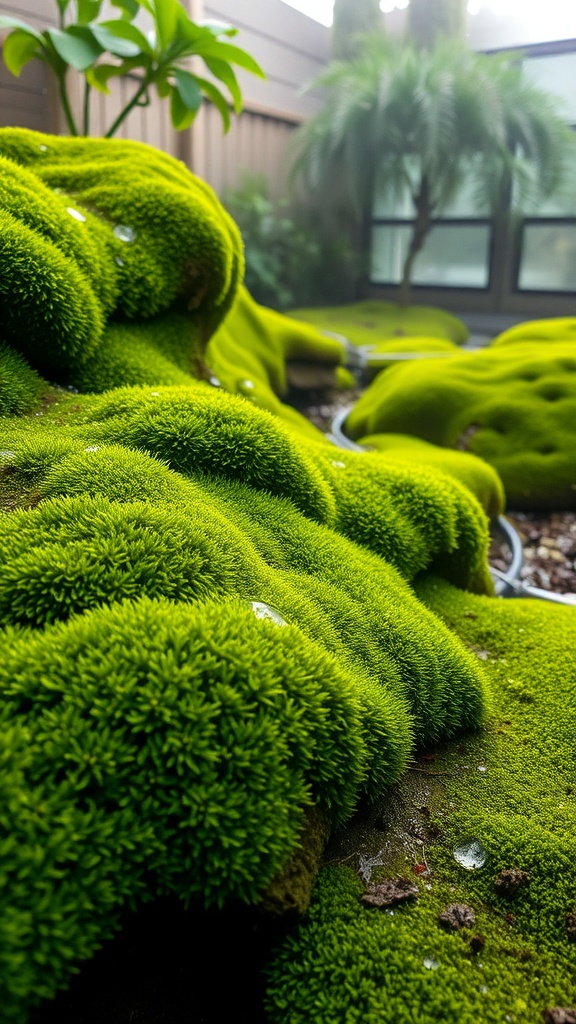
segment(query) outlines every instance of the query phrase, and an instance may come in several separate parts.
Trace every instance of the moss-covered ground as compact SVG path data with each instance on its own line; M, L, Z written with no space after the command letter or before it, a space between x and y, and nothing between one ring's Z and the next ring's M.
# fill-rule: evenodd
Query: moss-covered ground
M361 817L335 842L329 855L332 862L321 874L307 922L284 945L270 971L269 1011L272 1022L419 1022L446 1021L489 1024L541 1022L546 1008L574 1006L576 999L575 887L576 787L573 726L576 697L573 610L534 602L507 601L466 595L430 577L416 587L420 596L478 656L492 685L493 705L489 726L478 736L437 749L415 763L391 800ZM406 875L419 887L418 901L388 910L364 907L359 898L366 887L358 873L360 858L374 858L373 878ZM473 927L448 934L440 925L437 915L454 902L471 906L477 917ZM455 861L452 850L471 838L479 840L487 855L483 868L467 871ZM519 868L529 875L529 884L512 897L497 893L494 883L499 871Z

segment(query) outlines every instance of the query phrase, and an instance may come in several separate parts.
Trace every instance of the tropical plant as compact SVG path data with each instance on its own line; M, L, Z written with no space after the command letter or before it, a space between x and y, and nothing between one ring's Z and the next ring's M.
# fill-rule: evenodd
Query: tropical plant
M318 203L335 205L346 199L359 223L368 224L376 192L396 198L410 196L414 213L412 234L403 269L399 301L408 304L413 264L437 218L457 194L464 181L472 181L478 203L488 203L493 210L501 208L504 195L511 192L513 209L524 209L555 190L562 176L564 160L575 138L557 112L554 98L529 83L513 54L481 55L452 40L440 40L433 49L420 51L412 44L392 41L379 32L366 36L363 48L354 60L333 62L312 84L323 88L327 101L323 109L303 126L297 134L294 173L301 176Z
M356 55L361 39L366 33L383 28L383 21L379 0L334 0L333 21L331 36L331 51L334 59L348 59Z
M112 137L134 107L148 105L151 90L154 86L161 98L169 98L172 123L177 130L189 128L205 96L218 108L226 131L230 123L229 102L238 113L242 106L242 97L234 69L235 65L262 77L264 73L251 56L239 47L221 39L236 36L237 29L221 23L196 23L190 19L179 0L110 0L120 13L118 17L99 21L103 0L58 0L59 26L40 31L17 17L0 16L0 29L11 29L3 44L4 63L12 75L19 76L24 66L36 58L51 68L57 80L60 100L71 135L90 135L90 96L92 88L108 94L110 80L115 77L135 74L138 78L134 94L108 128L105 136ZM84 75L84 99L81 127L77 124L71 106L68 88L68 72L71 68ZM213 80L207 80L189 69L191 57L201 57ZM133 22L142 13L151 24L147 33ZM228 92L230 100L213 81L222 82Z
M466 32L467 18L467 7L466 0L436 0L432 3L428 0L409 0L407 26L408 36L415 45L421 48L431 48L440 36L464 40Z

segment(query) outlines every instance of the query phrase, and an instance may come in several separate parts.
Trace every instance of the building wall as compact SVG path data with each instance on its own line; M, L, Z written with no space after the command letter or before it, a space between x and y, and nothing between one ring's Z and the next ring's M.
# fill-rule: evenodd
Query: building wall
M168 107L152 92L150 106L134 110L118 132L118 137L136 139L156 146L185 161L220 193L239 184L245 171L264 175L269 179L271 197L277 197L285 193L289 142L296 125L320 106L320 98L313 94L302 95L302 87L321 70L328 58L329 30L277 0L183 0L193 17L227 22L240 29L235 41L253 55L268 75L265 81L244 72L239 72L245 103L244 112L233 120L231 131L224 137L219 114L210 103L205 104L201 115L189 131L177 134L171 126ZM15 125L55 133L67 131L57 100L55 84L49 70L38 61L25 68L20 78L14 79L0 63L0 126ZM93 92L91 107L91 134L104 134L137 85L136 79L112 80L110 97ZM56 23L56 0L0 0L0 13L23 18L41 29ZM73 110L79 114L81 103L80 81L70 73L70 90Z

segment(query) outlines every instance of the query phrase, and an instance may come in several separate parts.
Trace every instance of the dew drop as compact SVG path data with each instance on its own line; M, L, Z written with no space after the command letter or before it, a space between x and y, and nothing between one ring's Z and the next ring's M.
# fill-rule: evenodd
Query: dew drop
M99 450L99 446L92 445L87 447L83 450L86 452L95 452Z
M131 243L135 241L136 237L136 233L134 229L127 225L119 224L114 227L113 232L116 237L121 241L127 243Z
M484 866L486 859L486 852L479 839L470 839L457 846L453 851L453 855L455 859L460 865L468 870L480 869Z
M76 220L80 222L85 222L86 219L84 215L74 208L70 207L67 207L67 212Z
M47 152L48 149L47 145L43 144L40 144L39 147L40 151L43 152Z
M341 461L335 460L331 460L331 463L333 467L338 468L346 468L345 463Z
M487 769L485 766L478 766L478 771L484 773L488 770Z
M214 375L212 375L208 378L208 382L214 387L221 387L221 383L219 379Z
M124 260L122 260L119 256L115 256L114 258L116 263L119 267L123 267L125 264Z
M439 962L435 958L431 957L425 957L423 960L424 967L428 970L436 970L439 966Z
M240 382L240 387L246 389L250 390L254 389L255 386L253 381L249 380L242 380L244 381Z
M159 392L157 391L151 391L150 394L153 397L159 397Z
M266 603L255 601L251 601L251 608L257 619L268 619L280 626L287 625L280 613Z
M488 990L487 986L485 985L481 985L483 986L480 986L479 990L481 994L487 994Z

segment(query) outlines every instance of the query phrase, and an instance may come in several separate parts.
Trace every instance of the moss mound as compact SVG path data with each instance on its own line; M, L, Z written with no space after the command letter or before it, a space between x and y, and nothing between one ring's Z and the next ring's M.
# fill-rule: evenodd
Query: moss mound
M481 459L469 453L442 448L415 437L396 434L374 434L360 439L359 443L368 449L373 449L384 455L387 464L398 461L405 465L429 467L437 469L463 483L476 497L489 518L502 514L505 506L505 495L501 481L496 470Z
M19 415L29 410L38 400L44 388L44 382L18 353L4 345L0 344L0 416Z
M367 345L379 341L383 338L422 337L428 338L435 337L460 344L467 340L468 331L463 322L450 313L433 307L417 306L401 307L394 303L377 300L368 300L344 306L292 310L290 315L343 335L356 345Z
M305 807L312 803L346 814L366 773L365 726L382 718L382 707L326 653L293 628L260 620L237 602L212 602L194 608L144 599L96 611L42 632L4 633L0 704L5 742L3 807L5 902L0 921L4 1021L23 1021L27 1004L52 994L69 974L71 960L88 956L117 923L119 908L127 900L148 899L161 892L177 893L186 904L194 898L220 904L230 897L254 900L297 843Z
M106 323L111 317L146 319L174 306L197 311L204 345L230 308L242 270L241 241L237 230L209 187L189 173L183 164L144 144L102 139L77 139L49 136L21 129L0 129L0 159L3 167L0 196L3 242L1 261L3 340L29 357L35 366L63 371L72 369L96 353Z
M423 856L416 843L413 856L387 832L375 836L376 849L353 846L357 858L382 851L376 861L386 877L409 873L420 893L415 903L394 907L393 914L363 906L359 899L365 887L350 867L330 867L323 870L307 920L287 941L271 966L268 1011L271 1024L338 1021L379 1022L438 1021L497 1024L509 1018L521 1024L540 1024L545 1008L575 1006L574 951L570 922L574 913L573 862L576 851L573 752L573 723L576 700L576 664L572 642L574 610L537 602L504 601L466 595L437 580L426 580L417 592L473 650L480 652L494 689L495 703L489 728L477 739L437 753L435 765L421 768L430 774L420 818L427 833L425 857L431 873L419 876L410 872L410 861ZM449 933L439 926L439 913L456 902L471 906L477 918L473 926ZM477 838L485 849L485 865L477 870L466 870L456 862L452 850L469 838ZM513 896L498 891L494 883L500 872L514 870L527 872L527 884ZM401 791L413 828L418 800ZM474 936L481 936L476 954L470 944Z
M510 506L516 508L573 508L576 502L576 478L573 454L576 405L576 358L572 345L558 343L545 353L537 345L507 346L435 362L407 364L390 369L378 376L361 398L347 419L346 429L354 438L389 432L413 435L440 446L465 448L492 465L501 477Z
M576 341L576 318L552 318L521 323L503 332L492 341L492 346L500 347L512 344L529 342L562 343Z

